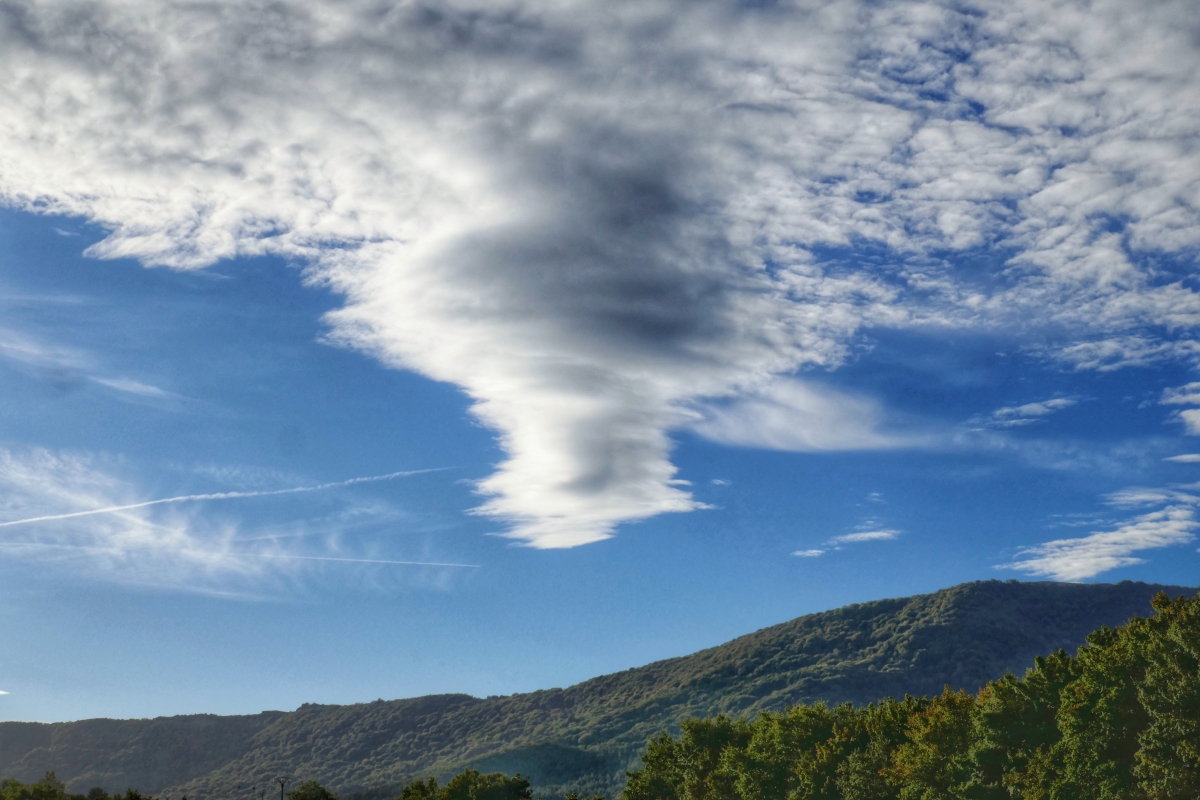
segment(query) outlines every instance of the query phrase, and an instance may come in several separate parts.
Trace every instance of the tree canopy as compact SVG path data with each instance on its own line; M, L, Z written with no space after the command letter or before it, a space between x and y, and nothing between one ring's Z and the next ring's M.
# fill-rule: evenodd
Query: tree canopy
M649 743L640 768L630 771L622 800L1045 800L1193 800L1200 795L1200 598L1173 600L1161 593L1154 601L1155 617L1134 619L1119 629L1097 629L1073 657L1062 651L1043 657L1020 679L1010 674L990 683L976 695L949 689L934 697L890 698L864 706L799 705L750 720L721 717L685 721L678 736L664 733Z

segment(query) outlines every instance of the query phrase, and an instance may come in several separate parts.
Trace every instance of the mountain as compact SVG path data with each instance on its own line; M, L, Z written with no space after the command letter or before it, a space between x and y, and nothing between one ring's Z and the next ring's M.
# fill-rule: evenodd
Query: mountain
M344 795L360 794L363 800L388 797L414 776L450 774L468 766L485 771L520 772L532 778L537 793L557 796L567 789L614 794L649 737L689 716L740 715L818 700L862 704L890 695L938 693L947 684L972 691L1007 672L1023 673L1037 655L1077 647L1093 629L1151 613L1150 600L1157 591L1193 596L1197 589L1124 582L1115 585L988 581L965 584L926 595L857 604L784 622L704 651L597 678L570 687L484 699L463 695L442 695L341 706L305 705L292 712L266 712L250 716L195 715L144 720L93 720L65 723L0 723L0 775L28 782L53 769L72 791L134 788L174 798L184 794L195 800L250 799L249 787L285 773L301 780L313 778Z

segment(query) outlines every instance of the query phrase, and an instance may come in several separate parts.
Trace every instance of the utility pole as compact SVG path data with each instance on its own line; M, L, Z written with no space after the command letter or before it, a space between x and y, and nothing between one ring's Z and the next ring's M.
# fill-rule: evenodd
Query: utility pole
M280 800L285 800L284 795L284 790L287 783L290 782L291 778L287 776L281 776L276 778L276 782L280 785Z

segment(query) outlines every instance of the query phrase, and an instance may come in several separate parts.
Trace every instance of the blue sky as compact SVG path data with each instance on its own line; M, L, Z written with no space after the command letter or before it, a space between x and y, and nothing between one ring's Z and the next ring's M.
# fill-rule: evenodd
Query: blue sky
M460 691L484 695L549 688L699 649L804 613L978 579L1139 580L1194 585L1200 485L1200 304L1193 269L1200 240L1196 51L1187 3L1161 3L1134 18L1122 4L857 4L440 4L419 9L351 3L210 8L92 2L73 10L33 2L0 10L0 256L0 621L0 719L48 720L256 710Z

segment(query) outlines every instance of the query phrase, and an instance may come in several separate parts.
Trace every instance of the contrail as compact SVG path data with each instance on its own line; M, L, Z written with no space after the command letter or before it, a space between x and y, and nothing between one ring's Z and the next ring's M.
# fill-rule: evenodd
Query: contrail
M197 501L236 499L312 492L361 483L381 481L450 469L446 467L396 472L382 475L362 477L312 486L266 491L197 494L165 498L136 503L68 513L41 516L4 522L0 522L0 528L24 524L73 518L124 511L162 504Z

